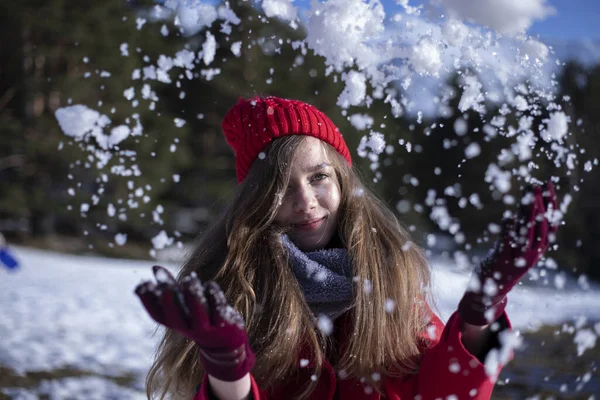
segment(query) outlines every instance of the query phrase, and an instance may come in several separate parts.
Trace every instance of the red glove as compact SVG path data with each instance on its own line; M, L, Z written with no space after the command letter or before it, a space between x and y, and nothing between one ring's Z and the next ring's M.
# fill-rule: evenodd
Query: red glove
M228 304L222 291L216 282L210 281L203 285L195 275L186 277L178 284L174 278L164 267L154 266L153 271L158 283L146 281L136 287L135 292L152 318L159 323L179 333L198 344L200 351L200 358L206 373L222 381L237 381L251 371L255 362L255 357L249 346L242 316Z
M555 192L552 183L548 182L543 189L539 186L528 188L522 201L521 211L518 218L507 218L502 221L501 238L497 240L494 247L488 256L476 270L472 277L468 288L458 306L458 311L463 321L472 325L480 326L489 324L497 320L503 314L506 303L506 295L530 269L534 267L548 246L550 234L555 235L559 225L549 222L550 213L546 213L551 209L555 211L558 209Z

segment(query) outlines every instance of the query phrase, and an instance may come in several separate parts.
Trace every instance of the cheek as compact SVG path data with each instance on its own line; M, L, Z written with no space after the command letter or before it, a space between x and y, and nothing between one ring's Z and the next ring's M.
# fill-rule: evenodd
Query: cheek
M338 187L333 183L331 184L317 188L315 192L315 197L319 200L322 205L330 209L337 209L340 201L340 193Z
M331 197L332 207L334 207L336 211L337 210L339 206L341 198L341 195L339 190L336 185L336 187L332 190L331 195Z

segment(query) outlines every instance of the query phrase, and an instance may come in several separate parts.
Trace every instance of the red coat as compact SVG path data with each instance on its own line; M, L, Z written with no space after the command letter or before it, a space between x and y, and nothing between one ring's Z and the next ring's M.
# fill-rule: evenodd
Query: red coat
M438 317L434 315L429 328L423 336L429 338L433 335L433 344L424 350L418 373L400 378L383 378L384 399L395 400L445 400L449 399L460 400L479 400L490 399L494 384L494 379L487 376L484 365L465 349L461 341L461 320L457 313L453 313L445 327ZM368 394L361 383L355 379L338 379L332 365L325 361L315 390L311 396L310 400L378 400L382 397L375 392ZM251 375L251 390L254 400L287 400L295 393L299 393L301 387L310 379L312 374L311 363L301 370L305 376L300 378L300 384L290 384L277 388L271 395L263 391ZM209 400L207 375L193 400ZM337 330L342 348L347 330L342 328ZM500 373L501 365L496 373ZM509 329L511 323L507 320Z

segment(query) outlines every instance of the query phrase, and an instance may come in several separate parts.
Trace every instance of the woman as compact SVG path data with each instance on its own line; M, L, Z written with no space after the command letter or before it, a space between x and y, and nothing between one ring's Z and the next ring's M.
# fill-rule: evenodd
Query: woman
M229 209L199 240L176 280L162 267L153 267L158 283L144 282L135 289L150 316L167 328L147 380L148 396L190 399L290 399L408 399L465 398L488 399L501 366L485 368L486 354L499 345L499 334L511 327L505 314L506 294L539 259L556 229L545 216L548 209L557 207L552 184L530 188L519 218L504 220L502 236L484 263L478 268L456 311L445 326L430 310L430 272L425 258L388 207L365 188L352 168L352 159L342 136L330 119L317 109L299 101L268 97L241 101L230 110L223 121L224 135L235 152L239 189Z

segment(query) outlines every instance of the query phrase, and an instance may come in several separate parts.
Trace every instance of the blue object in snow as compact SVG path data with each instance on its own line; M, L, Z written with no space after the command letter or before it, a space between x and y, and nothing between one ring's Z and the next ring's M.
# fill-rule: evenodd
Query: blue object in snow
M15 257L11 254L8 248L8 247L5 246L0 248L0 264L3 264L6 268L10 270L14 270L18 268L19 264Z

